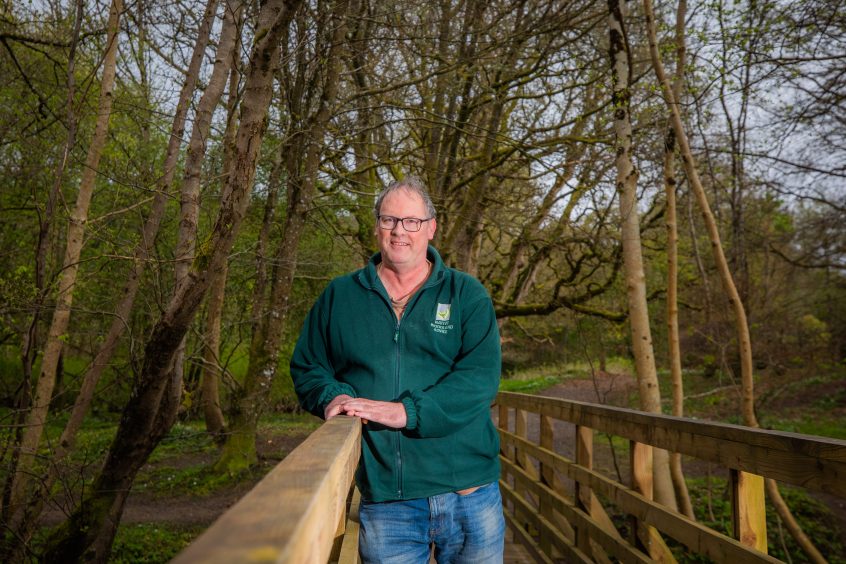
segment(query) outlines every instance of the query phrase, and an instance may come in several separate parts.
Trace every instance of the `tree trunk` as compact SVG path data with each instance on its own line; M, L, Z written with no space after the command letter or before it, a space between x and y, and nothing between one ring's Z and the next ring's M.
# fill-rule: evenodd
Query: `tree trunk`
M675 151L676 147L675 136L671 123L668 123L663 156L664 183L666 199L667 257L668 270L667 277L667 306L668 350L672 384L672 415L682 418L684 410L684 395L678 317L678 236L676 196ZM685 56L686 51L684 29L686 9L686 0L680 0L677 8L676 27L676 71L673 87L676 98L680 99L684 78ZM670 470L680 512L689 518L695 520L691 502L682 467L681 455L673 452L670 456Z
M74 290L80 262L84 233L100 160L106 142L111 112L113 90L115 82L120 14L123 10L122 0L112 0L107 27L107 41L103 64L103 72L95 131L88 149L76 203L69 219L67 240L62 270L59 281L57 300L43 356L33 404L26 420L26 427L20 445L20 453L9 500L10 515L15 513L24 501L47 416L56 378L56 372L69 322Z
M742 389L742 413L745 423L751 427L759 427L754 409L754 387L751 343L745 309L733 280L722 246L716 222L711 211L681 119L678 101L665 74L658 49L655 25L655 18L651 0L643 0L648 32L650 52L654 69L664 97L672 116L672 122L681 151L687 176L699 204L712 246L715 261L723 287L734 314L741 359ZM772 502L794 538L812 560L821 563L826 561L801 529L780 494L774 480L766 479L766 488Z
M220 359L221 323L228 272L228 262L220 274L212 283L209 294L203 353L203 369L201 387L201 402L207 431L223 444L226 426L220 399L219 385L223 375ZM237 129L237 101L239 97L238 86L240 75L240 32L235 49L231 54L232 60L230 67L229 92L227 107L227 122L223 137L224 152L223 173L224 178L228 178L233 168L233 149L235 145L235 136ZM238 19L238 28L242 30L243 16L241 12Z
M299 243L305 224L305 219L313 198L326 126L329 122L339 83L342 49L347 28L347 14L349 3L345 0L339 0L334 6L326 39L330 45L326 58L328 62L323 73L318 73L312 80L323 83L320 102L309 126L305 140L305 157L301 170L297 160L290 161L288 172L288 204L281 242L276 254L269 310L254 327L247 372L243 386L232 416L230 432L221 457L216 464L216 470L236 473L257 461L255 442L258 420L265 407L273 380L277 372L282 335L290 308L289 300L296 268ZM297 143L296 135L292 140Z
M123 507L123 503L138 471L170 428L178 406L178 389L170 378L176 351L191 323L214 276L219 273L228 256L245 213L263 135L265 130L280 36L289 23L301 0L269 0L262 6L256 32L256 43L251 54L236 146L236 166L227 181L227 195L223 201L208 244L198 257L186 283L173 294L164 313L155 326L145 348L143 364L101 471L88 493L66 522L50 536L43 560L47 562L106 562Z
M77 0L75 7L74 22L68 57L66 109L67 133L60 158L58 159L52 188L48 194L43 215L40 217L38 239L34 260L35 266L34 278L37 297L32 309L32 319L22 340L20 357L22 368L22 376L20 385L15 395L15 414L11 424L15 428L13 442L18 445L22 439L25 419L32 403L32 370L38 350L38 331L44 299L46 298L45 283L49 242L55 211L70 153L75 144L78 125L74 101L76 94L76 50L78 45L84 5L83 0ZM9 503L15 475L11 472L4 482L2 496L2 521L11 526L11 507ZM17 467L20 451L16 448L12 452L9 468ZM2 555L8 547L3 542Z
M180 286L187 283L190 266L194 258L200 208L200 181L211 125L212 115L224 92L235 52L238 34L238 23L243 4L238 0L225 0L224 5L224 17L212 72L207 85L199 102L188 148L183 181L180 196L180 218L175 256L175 285L177 294ZM184 337L174 359L174 379L182 385L184 381L184 361L186 345ZM225 286L226 265L219 274L224 276Z
M632 343L639 390L640 407L646 412L661 413L661 403L648 312L640 233L639 219L636 204L637 171L632 160L632 129L630 113L630 92L631 74L629 45L625 34L624 19L625 3L618 0L609 0L610 54L612 69L614 120L616 139L615 145L617 173L616 186L620 198L621 234L623 249L623 259ZM669 456L666 450L655 448L653 452L653 467L654 499L664 505L676 509L676 500L669 470Z

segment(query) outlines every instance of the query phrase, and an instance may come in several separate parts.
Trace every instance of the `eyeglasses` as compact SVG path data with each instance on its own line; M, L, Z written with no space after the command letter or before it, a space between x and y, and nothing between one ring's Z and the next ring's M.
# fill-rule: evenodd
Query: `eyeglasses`
M410 217L402 218L386 215L378 215L378 221L379 227L386 230L391 230L396 226L397 222L401 222L405 230L409 232L416 232L420 230L423 223L433 219L432 217L424 219Z

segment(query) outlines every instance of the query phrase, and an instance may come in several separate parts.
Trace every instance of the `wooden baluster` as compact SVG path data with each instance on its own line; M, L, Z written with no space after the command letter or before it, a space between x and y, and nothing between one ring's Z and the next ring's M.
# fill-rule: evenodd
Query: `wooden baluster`
M525 471L531 480L538 480L539 476L537 470L526 453L517 447L515 455L516 464ZM528 440L528 411L521 409L515 409L515 435L523 439ZM524 487L515 483L517 493L531 504L537 504L538 500ZM528 522L524 520L524 524L531 535L535 537L537 532L528 526Z
M650 500L653 500L653 466L652 447L635 441L630 441L631 488ZM649 527L640 523L634 518L631 518L631 531L630 542L636 546L638 538L646 546L648 555L652 556L652 545L649 532Z
M509 409L507 405L499 404L498 407L498 427L505 431L509 431ZM510 446L501 448L501 454L510 460L514 460L514 448Z
M554 437L553 420L550 416L540 415L540 446L554 452ZM548 465L540 464L540 481L554 490L556 482L554 468ZM554 511L549 499L545 496L541 496L540 502L540 514L551 523L556 523ZM540 545L543 552L548 555L552 555L552 544L549 536L541 532Z
M588 427L576 426L575 431L575 456L576 464L592 470L593 454L593 429ZM592 517L596 515L594 504L598 502L592 494L590 486L577 481L575 485L575 498L578 506ZM589 532L583 527L578 527L576 534L577 545L586 555L590 556L592 552L589 540Z
M767 554L767 542L764 482L764 477L736 470L731 470L732 500L732 513L734 536L743 544L754 548Z

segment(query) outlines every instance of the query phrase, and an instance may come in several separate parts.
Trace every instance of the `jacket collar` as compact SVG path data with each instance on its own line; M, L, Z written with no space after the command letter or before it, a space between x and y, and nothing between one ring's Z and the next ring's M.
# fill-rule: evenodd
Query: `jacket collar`
M365 267L361 269L356 277L363 286L369 289L377 290L383 287L377 276L376 268L382 261L381 252L376 252L370 259ZM446 272L446 268L438 252L433 246L429 245L427 249L427 258L432 264L432 272L424 284L421 289L427 288L438 284L443 278Z

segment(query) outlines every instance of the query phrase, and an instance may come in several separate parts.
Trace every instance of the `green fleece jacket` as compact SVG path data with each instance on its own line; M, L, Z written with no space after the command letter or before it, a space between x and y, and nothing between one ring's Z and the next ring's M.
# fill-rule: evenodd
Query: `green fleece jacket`
M434 268L426 282L412 297L400 321L395 316L386 291L375 271L382 257L377 253L365 268L333 280L316 302L305 321L291 361L291 373L302 408L322 418L325 406L340 393L375 400L403 402L407 415L407 427L395 430L371 422L363 427L362 455L355 479L364 499L373 502L421 498L489 483L499 479L499 438L490 417L490 406L498 389L501 367L500 341L492 303L484 287L471 276L445 266L436 250L430 246L427 255Z

